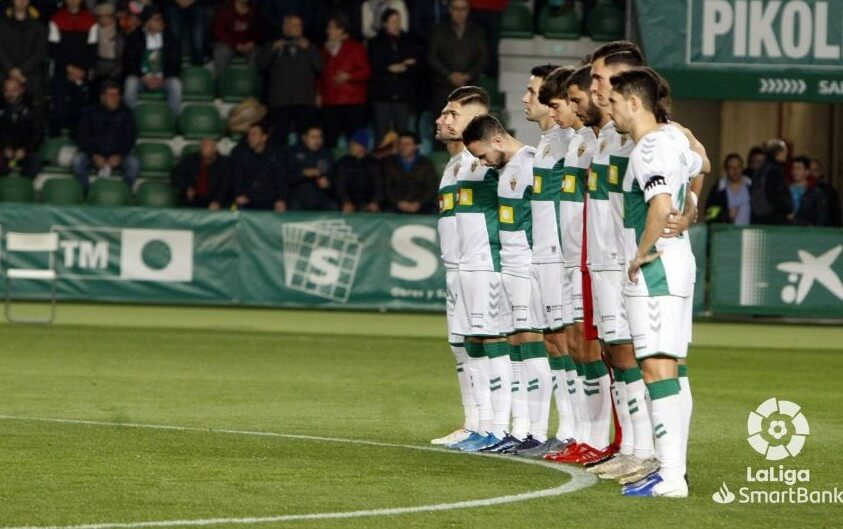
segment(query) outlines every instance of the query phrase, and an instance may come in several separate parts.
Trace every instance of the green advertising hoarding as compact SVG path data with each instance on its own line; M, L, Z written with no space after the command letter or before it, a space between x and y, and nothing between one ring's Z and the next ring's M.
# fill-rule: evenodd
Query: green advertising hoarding
M838 0L671 0L637 0L636 5L641 36L648 63L668 78L672 86L675 97L690 98L811 101L816 102L843 102L843 3Z
M786 316L810 318L814 317L843 318L843 259L838 258L843 250L843 230L836 228L748 227L716 226L711 233L711 282L712 286L711 309L716 314L741 314Z

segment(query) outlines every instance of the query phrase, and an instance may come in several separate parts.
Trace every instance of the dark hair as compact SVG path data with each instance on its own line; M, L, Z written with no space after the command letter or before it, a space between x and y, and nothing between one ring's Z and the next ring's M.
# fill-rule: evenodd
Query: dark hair
M400 15L399 11L393 8L388 8L382 12L380 19L381 24L385 24L390 17L394 15L398 15L400 18Z
M263 134L269 134L270 130L270 124L267 119L263 119L250 124L248 128L260 128Z
M109 79L102 82L99 89L99 93L100 95L104 94L107 90L114 89L121 91L121 86L116 80Z
M483 88L476 86L463 86L452 91L448 97L448 102L457 102L463 105L471 104L474 103L479 104L487 109L491 107L491 101L488 92Z
M723 163L724 167L725 168L728 164L731 161L736 159L737 160L743 165L743 160L741 156L737 153L730 153L726 155L726 156Z
M571 86L578 86L582 91L587 91L590 89L591 81L591 65L586 65L580 67L571 74L565 83L565 88L566 92Z
M552 99L563 98L567 97L566 83L569 78L574 72L574 68L565 66L557 68L551 72L545 77L539 92L539 102L547 106Z
M308 134L311 130L318 130L323 133L323 126L316 122L310 122L312 123L307 123L303 125L300 129L300 135L304 135Z
M348 16L343 13L339 12L334 14L329 18L328 22L333 22L338 28L342 29L344 33L349 34L351 26Z
M546 79L549 74L553 71L559 67L557 65L549 64L534 66L531 70L531 75L542 79Z
M811 160L808 156L804 155L800 155L793 158L792 163L801 163L806 169L810 169Z
M626 97L633 94L638 96L648 110L652 111L659 123L666 123L670 121L670 88L667 82L655 70L646 67L629 70L618 74L610 78L613 89L621 93Z
M591 53L591 63L601 58L605 58L620 53L628 53L633 56L639 61L640 65L644 64L643 54L638 46L632 42L627 40L619 40L604 44Z
M620 51L603 57L604 64L608 66L615 65L624 65L632 67L641 67L646 65L639 51L638 53L627 51Z
M406 130L398 133L398 139L402 138L407 137L411 138L417 146L420 142L420 139L418 134L412 131Z
M764 148L759 146L755 146L750 149L750 150L747 157L749 159L753 158L755 156L759 155L766 156L766 152Z
M479 141L487 140L495 134L507 134L506 130L497 118L490 115L483 115L474 117L464 131L462 141L467 145Z

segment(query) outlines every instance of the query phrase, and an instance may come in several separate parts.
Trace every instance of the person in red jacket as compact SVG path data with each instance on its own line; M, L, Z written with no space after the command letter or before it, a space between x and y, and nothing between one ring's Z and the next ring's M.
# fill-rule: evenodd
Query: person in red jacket
M489 49L490 61L486 73L492 77L497 79L499 62L498 53L498 44L501 37L502 14L506 9L511 0L469 0L469 4L471 9L471 20L480 26L485 30Z
M318 88L318 101L321 105L323 113L326 145L331 148L335 146L340 135L348 136L358 129L366 126L368 116L366 111L367 95L367 84L371 76L371 70L365 47L349 36L350 23L347 17L341 14L332 17L327 24L327 40L322 51L325 67L320 78Z
M245 57L250 66L254 66L257 46L261 39L260 15L257 6L250 0L229 0L221 4L216 13L213 25L213 33L215 44L213 55L215 75L219 76L228 65L236 54Z

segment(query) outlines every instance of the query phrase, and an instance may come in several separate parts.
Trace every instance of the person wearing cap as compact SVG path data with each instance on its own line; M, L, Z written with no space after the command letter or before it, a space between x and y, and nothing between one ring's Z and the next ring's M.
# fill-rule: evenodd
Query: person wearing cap
M369 153L369 147L371 140L369 132L365 129L359 129L349 138L348 147L348 153L337 162L335 172L335 183L337 196L340 202L342 211L346 213L357 212L379 212L383 191L383 185L379 167L377 162Z
M166 97L167 103L175 116L179 116L182 94L182 86L179 77L181 66L181 52L178 38L167 31L164 19L160 11L156 7L147 6L140 15L142 27L127 35L123 55L123 69L126 76L124 92L124 98L127 105L131 108L137 107L140 91L163 91Z

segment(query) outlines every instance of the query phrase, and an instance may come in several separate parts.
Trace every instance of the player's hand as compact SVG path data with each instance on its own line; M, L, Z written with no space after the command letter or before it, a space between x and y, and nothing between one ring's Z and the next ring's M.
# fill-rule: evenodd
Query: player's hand
M688 218L687 218L680 212L674 208L669 215L667 224L662 235L662 238L672 238L678 236L688 229L690 223Z
M651 262L659 258L662 254L662 252L657 252L653 253L649 253L642 257L637 255L630 263L628 270L628 279L634 284L638 284L638 277L640 270L643 265Z

